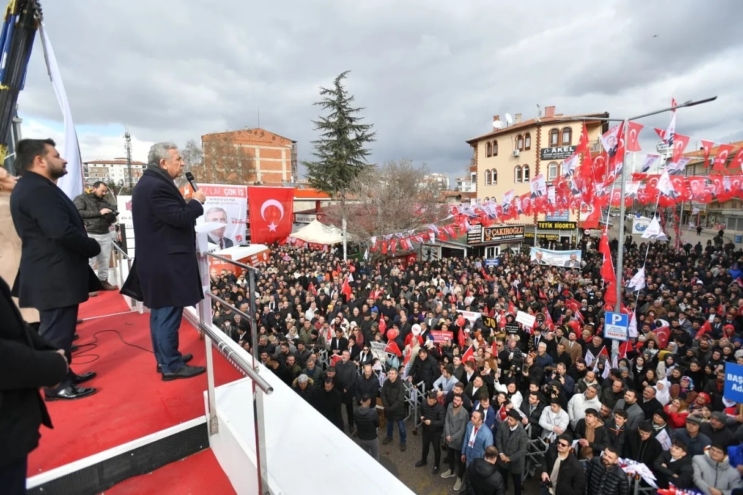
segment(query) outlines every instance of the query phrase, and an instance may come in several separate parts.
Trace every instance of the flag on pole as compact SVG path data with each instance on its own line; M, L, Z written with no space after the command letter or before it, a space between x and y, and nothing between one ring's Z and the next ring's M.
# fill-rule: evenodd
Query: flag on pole
M58 185L71 200L83 193L82 157L80 153L79 144L68 100L54 52L43 22L42 21L39 30L48 71L55 93L63 115L65 136L63 149L61 151L62 156L67 160L67 174L58 180Z

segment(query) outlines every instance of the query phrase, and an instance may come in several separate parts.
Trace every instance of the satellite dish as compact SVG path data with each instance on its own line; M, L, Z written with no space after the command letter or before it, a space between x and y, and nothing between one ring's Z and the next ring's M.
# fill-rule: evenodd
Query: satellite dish
M492 125L496 129L502 129L504 126L503 122L499 120L495 120Z
M511 125L513 123L513 119L511 115L508 113L506 113L505 116L506 121L508 125Z

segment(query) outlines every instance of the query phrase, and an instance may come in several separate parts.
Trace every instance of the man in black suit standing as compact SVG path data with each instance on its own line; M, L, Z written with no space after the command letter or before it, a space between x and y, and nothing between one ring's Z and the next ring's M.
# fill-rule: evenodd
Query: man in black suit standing
M184 173L183 159L176 145L171 143L157 143L150 149L147 168L133 190L132 213L137 254L134 268L125 287L136 277L139 282L145 305L150 308L150 328L157 369L164 381L194 377L205 372L205 368L185 364L193 358L190 354L182 355L179 350L179 331L184 307L195 305L204 298L196 253L194 224L197 218L203 214L203 204L206 198L202 190L194 192L191 200L186 201L173 181Z
M4 281L0 279L0 327L0 436L7 447L0 451L0 494L25 494L27 455L38 446L40 424L51 428L52 424L45 405L38 391L39 387L49 387L65 379L69 370L64 351L55 348L38 336L23 320L11 297L10 289Z
M26 494L27 455L38 446L40 424L52 428L51 420L39 392L39 387L49 387L65 379L68 369L64 351L56 349L37 335L23 320L11 297L10 290L4 280L0 279L0 370L0 436L3 440L4 448L0 450L0 493L7 495Z
M71 348L77 322L79 304L87 300L91 291L103 290L98 278L89 266L89 259L98 255L101 249L97 241L87 236L81 216L71 200L56 186L56 181L67 173L66 162L59 154L52 140L24 139L18 142L16 153L16 165L23 173L11 195L11 212L15 227L23 245L19 272L14 284L13 295L18 296L20 307L34 307L40 311L39 335L49 343L64 351L67 362L71 363ZM78 376L69 370L68 375L57 387L45 389L46 400L70 400L89 396L97 391L93 388L83 388L76 386L95 377L94 371Z

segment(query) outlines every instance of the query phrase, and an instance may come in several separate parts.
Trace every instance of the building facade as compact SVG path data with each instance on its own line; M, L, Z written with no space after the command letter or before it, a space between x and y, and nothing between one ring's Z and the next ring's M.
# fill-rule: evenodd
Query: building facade
M254 128L202 135L202 148L204 155L203 165L194 168L194 173L197 178L212 181L216 180L231 184L270 184L293 183L298 179L297 150L296 142L287 138L261 128Z
M707 204L692 202L684 202L680 207L680 217L682 225L700 225L706 228L716 229L720 228L730 231L743 231L743 202L738 199L732 199L721 203L716 201ZM712 169L712 164L705 164L705 155L703 149L685 153L682 157L690 159L683 172L688 176L709 176ZM734 152L730 153L726 162L724 175L739 174L741 170L730 170L731 164L738 149L743 146L743 141L728 143L734 147ZM709 156L710 163L718 154L718 146L711 148Z
M422 183L420 187L429 186L439 191L444 191L449 189L449 178L447 175L439 173L431 173L424 176Z
M129 168L126 158L116 158L112 160L94 160L83 163L83 174L86 184L91 184L97 181L102 181L108 184L112 184L119 187L128 186L129 182ZM131 165L131 179L132 185L136 184L141 176L147 165L143 162L132 160Z
M495 198L500 201L507 192L513 190L517 196L530 192L530 180L540 174L544 176L548 185L561 174L563 160L573 154L580 137L583 122L586 123L591 151L600 151L599 136L608 129L607 123L599 120L591 120L591 117L608 118L608 112L567 116L555 113L555 106L545 107L544 115L538 118L522 121L521 114L516 114L513 124L507 127L495 128L490 132L466 141L472 147L474 167L476 171L476 189L478 201ZM577 212L559 212L559 220L577 219ZM550 219L536 217L524 217L518 221L532 225L537 221ZM499 123L501 118L497 115L493 118L494 123Z

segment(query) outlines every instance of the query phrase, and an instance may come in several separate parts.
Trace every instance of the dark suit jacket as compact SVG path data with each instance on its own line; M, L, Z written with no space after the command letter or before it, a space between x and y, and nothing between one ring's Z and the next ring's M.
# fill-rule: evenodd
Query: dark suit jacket
M25 172L13 190L10 203L12 215L16 230L23 244L19 274L14 283L13 294L17 296L21 307L33 307L39 310L46 310L76 305L88 300L90 291L102 289L97 277L89 265L89 259L99 254L101 249L97 242L87 236L81 216L73 203L56 184L42 176L32 172Z
M4 447L0 450L0 469L21 460L38 445L39 436L39 426L43 424L51 428L52 424L44 402L41 397L38 388L44 386L52 386L62 381L68 372L63 357L54 351L54 347L47 343L25 324L11 297L10 290L4 280L0 279L0 361L0 438Z
M223 237L224 242L225 244L225 248L229 248L234 246L234 242L230 239L226 237ZM208 240L210 243L219 245L219 240L211 235L208 235Z
M162 171L146 169L133 191L132 210L136 248L136 271L145 304L150 308L193 306L204 298L196 253L194 224L197 218L203 214L203 206L196 200L186 201L173 182Z

